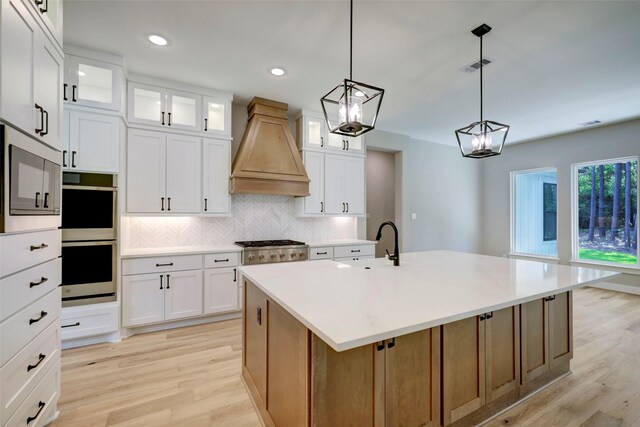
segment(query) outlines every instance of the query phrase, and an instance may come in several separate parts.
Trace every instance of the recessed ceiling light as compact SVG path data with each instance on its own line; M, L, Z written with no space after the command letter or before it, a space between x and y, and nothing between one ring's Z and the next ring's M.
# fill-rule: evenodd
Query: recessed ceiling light
M159 46L165 46L168 44L168 40L165 38L159 35L152 34L148 36L148 40L152 43Z
M279 76L277 77L283 76L286 74L286 70L284 68L280 67L275 67L270 69L270 73L275 76Z
M79 77L80 76L86 76L86 73L80 70L78 72Z
M600 120L591 120L593 121L589 121L585 122L579 124L584 127L592 126L597 124L601 124L603 122Z

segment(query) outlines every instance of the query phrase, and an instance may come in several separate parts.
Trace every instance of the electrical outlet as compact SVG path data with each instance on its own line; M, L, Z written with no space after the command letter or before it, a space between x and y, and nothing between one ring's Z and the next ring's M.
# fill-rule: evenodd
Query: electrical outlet
M418 219L417 218L417 214L416 213L412 213L411 215L411 219L414 220Z

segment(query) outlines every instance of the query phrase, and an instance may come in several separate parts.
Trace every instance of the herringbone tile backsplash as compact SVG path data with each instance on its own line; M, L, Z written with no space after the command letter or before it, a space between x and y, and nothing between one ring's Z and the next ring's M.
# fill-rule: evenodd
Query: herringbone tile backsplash
M256 195L234 195L232 199L232 217L219 218L207 217L122 217L123 244L129 249L183 246L196 246L220 244L227 244L242 240L291 239L307 242L315 242L333 239L357 238L357 222L355 218L342 217L336 218L301 218L295 216L294 198L286 196Z

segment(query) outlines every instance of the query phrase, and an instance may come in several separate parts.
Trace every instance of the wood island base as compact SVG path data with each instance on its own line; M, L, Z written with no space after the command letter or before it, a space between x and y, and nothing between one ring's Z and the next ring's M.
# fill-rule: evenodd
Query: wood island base
M263 423L268 426L472 426L483 422L568 373L573 352L572 331L572 291L566 292L352 349L337 352L249 281L245 279L244 290L243 343L243 380Z

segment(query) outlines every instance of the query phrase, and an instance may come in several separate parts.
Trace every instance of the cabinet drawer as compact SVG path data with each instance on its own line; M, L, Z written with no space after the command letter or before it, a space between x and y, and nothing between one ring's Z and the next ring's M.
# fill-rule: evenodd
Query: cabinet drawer
M225 253L210 254L205 255L204 262L204 268L209 268L226 267L237 266L239 262L239 252L229 252Z
M186 270L201 269L203 264L202 255L188 255L186 256L176 256L156 257L144 258L126 259L122 261L122 275L128 275L161 272Z
M106 304L96 304L88 306L68 307L62 309L61 318L61 335L63 340L92 336L114 332L118 330L118 307L117 303L108 303Z
M40 232L20 234L4 236L0 236L0 277L4 277L19 271L58 257L61 255L61 229Z
M0 280L0 322L56 288L61 284L61 258L55 259L10 276Z
M316 247L309 249L309 259L312 260L329 259L333 259L334 253L334 247Z
M31 394L25 399L24 403L20 406L9 420L6 426L20 426L37 427L45 425L56 405L60 388L60 377L61 373L59 359L51 368L43 380L39 383Z
M0 366L3 365L28 343L50 325L54 321L59 318L61 307L61 300L60 287L20 311L0 324L0 341L3 345L0 349Z
M337 260L339 258L350 257L361 257L373 255L375 254L375 250L374 245L357 245L355 246L343 246L335 247L334 252L334 256Z
M0 371L0 407L2 415L0 419L0 425L4 425L7 420L15 411L29 394L42 379L50 368L56 363L59 358L60 335L59 322L55 321L5 365Z

